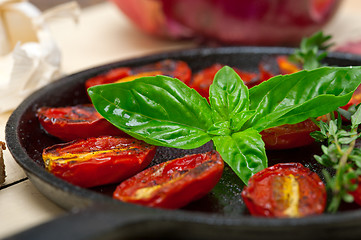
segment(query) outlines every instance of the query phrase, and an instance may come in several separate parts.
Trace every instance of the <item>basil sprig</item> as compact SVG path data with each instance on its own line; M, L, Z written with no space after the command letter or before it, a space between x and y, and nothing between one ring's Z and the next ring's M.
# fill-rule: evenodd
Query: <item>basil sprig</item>
M145 77L129 82L101 85L95 86L88 89L88 93L96 109L103 117L122 130L132 136L154 145L186 149L197 148L211 140L223 159L246 184L252 175L267 167L267 158L260 132L265 129L285 124L294 124L305 120L310 117L316 117L332 111L346 104L361 81L361 67L326 67L308 71L302 71L289 75L277 76L250 89L246 87L240 77L229 67L224 67L216 75L210 89L209 103L194 90L190 88L180 81L166 76Z
M332 43L328 43L331 38L331 35L324 35L322 31L321 31L311 35L313 36L303 38L301 42L300 47L288 58L293 62L301 64L303 69L309 70L317 68L322 66L321 61L326 57L328 53L326 50L332 46Z

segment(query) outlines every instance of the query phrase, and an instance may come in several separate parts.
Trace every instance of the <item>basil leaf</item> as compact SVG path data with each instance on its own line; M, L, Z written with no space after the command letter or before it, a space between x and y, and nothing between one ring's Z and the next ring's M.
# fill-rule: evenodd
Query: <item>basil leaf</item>
M242 80L239 76L231 67L225 66L217 72L214 78L213 82L210 87L209 94L209 99L213 113L214 122L225 121L229 121L233 116L242 111L248 110L249 104L249 94L248 89L245 85Z
M222 158L232 169L241 179L246 185L250 177L261 170L267 167L267 157L265 151L264 144L261 136L256 130L252 129L248 129L242 132L238 132L228 136L216 136L212 138L214 144L216 149L220 154Z
M217 135L217 136L222 135L229 135L231 134L230 123L227 121L223 122L218 122L214 124L208 129L208 133L210 136Z
M256 110L255 114L244 126L243 128L252 127L260 131L268 128L285 124L294 124L305 120L310 117L318 117L334 110L338 107L347 104L354 91L359 85L361 81L361 67L326 67L308 71L302 71L288 75L282 75L274 77L250 89L250 110Z
M230 127L232 131L236 132L240 131L243 126L255 113L255 111L242 111L242 112L235 114L231 119Z
M88 93L96 109L103 117L122 130L134 137L145 141L151 144L186 149L190 149L198 147L211 140L206 131L212 126L211 110L207 101L194 90L189 88L179 80L163 76L158 76L154 77L145 77L129 82L100 85L89 88Z

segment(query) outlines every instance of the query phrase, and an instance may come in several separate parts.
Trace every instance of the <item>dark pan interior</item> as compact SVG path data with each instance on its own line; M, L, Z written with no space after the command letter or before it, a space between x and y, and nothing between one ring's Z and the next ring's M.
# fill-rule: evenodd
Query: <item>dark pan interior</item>
M186 61L191 67L194 73L214 63L220 63L251 71L258 71L258 65L260 61L272 56L291 53L293 49L283 48L251 47L225 47L223 48L204 48L165 53L109 64L67 76L39 90L26 99L12 114L6 126L6 139L8 147L15 159L25 171L32 182L42 193L59 205L67 209L94 207L100 205L107 207L101 211L94 211L94 216L105 214L111 208L118 209L110 211L114 215L125 219L122 223L127 222L124 214L130 214L135 213L146 216L142 221L148 222L148 227L152 233L148 236L157 236L152 231L158 228L151 225L157 223L165 232L171 229L178 230L179 221L187 229L192 229L200 239L227 236L231 238L240 234L244 234L251 238L256 239L266 237L270 232L282 237L299 232L304 237L304 230L323 236L320 232L330 235L327 229L341 233L348 228L346 236L361 236L361 212L355 205L349 205L343 208L341 212L335 215L324 214L320 216L289 220L256 218L249 216L240 196L243 185L231 170L226 167L222 178L218 185L205 197L179 210L174 211L156 210L119 202L110 197L115 185L104 186L91 189L83 189L63 181L48 173L43 167L41 156L42 149L61 141L48 135L42 130L35 115L36 110L43 106L65 106L89 102L84 86L85 80L116 67L125 66L131 67L138 66L168 58ZM319 145L314 144L307 147L284 151L268 151L269 166L279 162L300 162L320 174L320 166L313 160L313 155L319 153ZM181 150L159 147L153 164L194 152L203 152L212 149L212 142L197 149L191 150ZM326 59L329 65L347 66L352 65L361 65L361 58L353 55L333 54ZM132 231L137 228L138 224L127 226ZM147 235L147 230L142 232Z

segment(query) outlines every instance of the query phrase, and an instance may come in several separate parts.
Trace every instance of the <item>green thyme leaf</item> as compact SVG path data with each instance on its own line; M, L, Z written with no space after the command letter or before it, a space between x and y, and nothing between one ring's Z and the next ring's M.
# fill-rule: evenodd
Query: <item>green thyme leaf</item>
M332 196L328 209L329 212L336 212L340 205L341 201L350 202L354 201L353 196L348 193L353 191L358 187L357 180L361 173L361 150L355 147L356 140L360 136L357 132L358 125L361 123L359 115L361 111L359 107L351 117L352 126L351 129L346 130L339 123L342 119L332 120L328 121L328 127L323 127L323 132L327 130L326 135L328 136L327 147L323 145L322 146L323 155L314 157L321 164L325 166L334 168L336 172L333 177L325 169L323 172L326 180L327 188L331 190ZM323 126L327 123L322 123Z

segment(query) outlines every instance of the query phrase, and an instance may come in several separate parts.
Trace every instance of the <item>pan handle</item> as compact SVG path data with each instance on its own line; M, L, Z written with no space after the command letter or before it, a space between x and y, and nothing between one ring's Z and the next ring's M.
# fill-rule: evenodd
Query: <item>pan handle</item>
M111 206L106 205L104 206L94 206L80 210L76 210L65 215L35 227L6 238L8 240L26 240L30 239L45 240L62 240L67 239L80 240L84 239L88 240L105 239L120 239L124 240L133 239L144 239L142 235L149 230L149 223L156 221L163 221L167 217L162 215L159 211L140 207L138 210L133 207L129 209L123 207ZM154 237L148 235L146 239L154 239L148 237Z
M206 223L208 220L196 220L190 215L182 211L157 209L131 205L127 207L129 204L124 206L110 205L94 206L84 209L78 211L74 211L63 216L7 238L7 240L31 240L35 239L40 240L62 240L66 239L79 240L102 240L119 239L123 240L150 239L166 239L179 240L184 239L191 240L195 239L200 240L220 239L220 236L224 236L224 229L217 230L215 235L210 229L216 230L212 223Z

